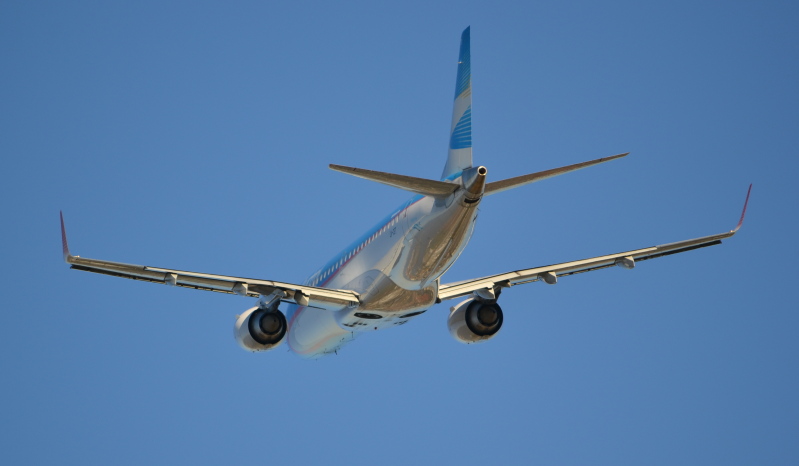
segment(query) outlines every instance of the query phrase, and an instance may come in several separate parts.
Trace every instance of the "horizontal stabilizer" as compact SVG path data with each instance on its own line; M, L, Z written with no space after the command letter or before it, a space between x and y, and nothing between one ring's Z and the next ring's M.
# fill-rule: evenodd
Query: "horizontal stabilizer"
M460 185L452 183L413 177L382 172L350 167L332 164L329 164L330 169L362 178L395 187L418 194L435 197L444 197L449 195L456 191Z
M612 156L566 166L525 175L489 183L487 183L485 190L485 195L493 194L510 189L573 171L627 156L629 152Z

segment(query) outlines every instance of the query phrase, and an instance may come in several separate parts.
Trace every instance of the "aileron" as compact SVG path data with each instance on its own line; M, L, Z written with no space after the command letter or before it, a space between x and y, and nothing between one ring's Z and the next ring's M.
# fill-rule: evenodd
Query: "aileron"
M61 218L63 251L65 261L70 264L72 269L112 276L200 290L242 295L252 297L266 297L278 295L283 300L322 309L337 310L357 305L360 301L360 295L353 291L321 288L267 280L193 272L86 258L71 255L68 248L62 213Z
M440 285L438 299L445 300L468 295L480 290L508 287L540 281L544 281L550 284L557 283L557 278L617 266L624 268L633 268L635 262L657 258L720 244L722 240L733 236L742 225L751 191L750 185L740 219L735 229L724 233L634 250L580 260L520 270L494 275L473 280Z

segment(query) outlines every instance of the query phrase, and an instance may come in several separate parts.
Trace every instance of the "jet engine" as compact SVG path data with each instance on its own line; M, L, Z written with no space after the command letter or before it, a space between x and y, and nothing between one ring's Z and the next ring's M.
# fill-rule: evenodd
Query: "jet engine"
M492 338L501 328L503 321L503 316L501 308L495 301L491 302L482 301L472 298L458 304L452 308L448 320L449 330L454 339L465 344L478 343Z
M286 319L282 312L276 308L262 309L258 307L252 307L239 316L234 327L234 336L239 345L246 350L254 352L267 351L275 348L283 342L287 329Z

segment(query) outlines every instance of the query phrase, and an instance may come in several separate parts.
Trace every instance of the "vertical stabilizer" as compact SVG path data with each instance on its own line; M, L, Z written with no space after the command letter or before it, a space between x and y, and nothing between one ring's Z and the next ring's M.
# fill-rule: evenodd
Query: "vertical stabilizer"
M462 32L457 74L455 97L452 120L447 163L442 174L442 180L450 176L472 166L471 112L471 78L470 55L470 26Z

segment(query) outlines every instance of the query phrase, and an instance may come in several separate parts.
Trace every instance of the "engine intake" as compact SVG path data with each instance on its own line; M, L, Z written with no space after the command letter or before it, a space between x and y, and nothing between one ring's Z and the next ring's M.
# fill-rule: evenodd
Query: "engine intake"
M275 348L281 344L285 338L287 327L286 319L282 312L277 309L262 309L258 307L249 309L239 316L234 326L234 336L239 345L246 350L255 352L258 351L267 351Z
M449 332L457 341L467 344L478 343L490 339L497 334L503 324L503 314L499 305L495 302L482 302L471 298L452 308L448 321Z

